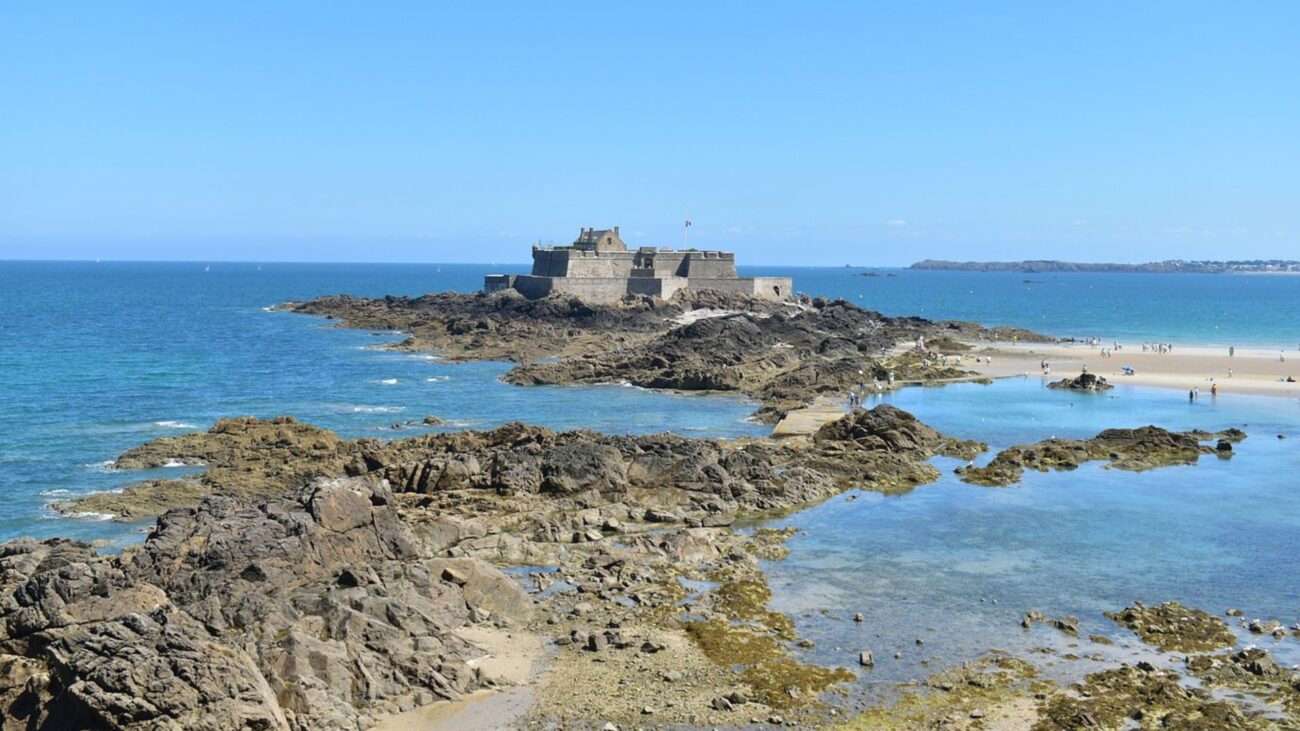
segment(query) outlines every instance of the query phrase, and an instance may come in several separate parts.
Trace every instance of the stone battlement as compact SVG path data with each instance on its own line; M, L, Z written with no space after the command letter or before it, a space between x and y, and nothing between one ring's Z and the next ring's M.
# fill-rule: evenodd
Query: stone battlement
M533 266L530 275L490 275L485 278L485 292L514 289L530 298L539 298L554 293L572 294L593 302L614 302L627 295L653 295L666 298L683 289L738 292L771 299L784 299L790 297L792 282L788 277L740 277L737 273L734 253L719 251L675 250L644 246L631 251L620 238L618 227L600 230L583 228L572 246L532 248Z

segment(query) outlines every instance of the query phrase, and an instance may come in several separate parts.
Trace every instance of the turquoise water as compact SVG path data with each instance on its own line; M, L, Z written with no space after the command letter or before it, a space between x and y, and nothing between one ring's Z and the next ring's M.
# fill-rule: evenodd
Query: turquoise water
M1300 552L1300 440L1300 402L1242 395L1190 404L1179 392L1121 386L1104 396L1048 390L1037 378L900 391L886 399L949 434L988 441L993 450L1050 436L1083 437L1107 428L1155 423L1175 429L1240 427L1250 434L1229 461L1207 456L1196 465L1133 474L1090 464L1070 473L1027 473L1018 487L988 488L961 484L950 471L960 462L938 459L944 478L901 496L842 496L780 522L804 531L791 540L789 559L769 565L775 608L792 613L817 647L809 656L828 664L852 664L847 649L861 646L874 650L878 667L863 676L868 688L929 676L926 658L969 659L995 648L1025 652L1039 646L1131 660L1137 644L1100 613L1127 606L1134 598L1152 603L1173 599L1216 613L1238 606L1250 617L1278 618L1288 625L1300 621L1300 578L1293 561ZM1112 649L1084 641L1071 648L1060 633L1044 626L1025 633L1017 623L1027 610L1081 617L1081 634L1104 634L1120 642ZM1300 662L1300 642L1254 638L1287 662ZM860 626L847 620L860 610L868 620Z

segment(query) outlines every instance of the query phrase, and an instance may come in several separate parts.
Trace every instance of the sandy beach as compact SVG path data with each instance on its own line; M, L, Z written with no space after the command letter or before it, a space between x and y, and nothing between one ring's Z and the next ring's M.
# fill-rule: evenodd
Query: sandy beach
M1083 367L1117 385L1124 384L1186 390L1199 388L1203 397L1208 397L1211 387L1217 385L1220 398L1242 393L1300 398L1300 383L1284 381L1288 377L1300 378L1300 352L1253 348L1237 348L1231 357L1225 347L1175 346L1171 353L1143 352L1140 343L1120 343L1121 348L1108 357L1101 356L1101 347L1078 344L1024 344L1007 342L975 347L973 353L982 357L991 356L992 364L971 364L971 357L964 357L962 366L991 377L1030 376L1055 380L1079 374ZM1044 375L1039 363L1045 360L1051 366L1051 374ZM1125 375L1123 366L1132 366L1133 375Z

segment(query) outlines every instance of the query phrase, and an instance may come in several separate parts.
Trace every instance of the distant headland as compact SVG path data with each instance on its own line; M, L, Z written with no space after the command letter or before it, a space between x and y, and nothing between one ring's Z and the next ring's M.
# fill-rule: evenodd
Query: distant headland
M1170 260L1133 264L1107 263L1085 263L1054 260L1030 260L1010 262L963 262L927 259L910 265L909 269L920 270L971 271L990 272L1000 271L1026 273L1071 272L1179 273L1216 274L1247 273L1300 273L1300 261L1275 259L1269 260L1192 261L1186 260Z

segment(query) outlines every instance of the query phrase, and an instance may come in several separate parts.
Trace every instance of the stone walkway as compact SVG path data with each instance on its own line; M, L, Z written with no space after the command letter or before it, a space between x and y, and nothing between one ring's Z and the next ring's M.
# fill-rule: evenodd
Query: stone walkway
M795 437L810 437L823 425L844 416L848 411L845 399L820 396L809 406L789 412L773 429L772 436L776 438Z

